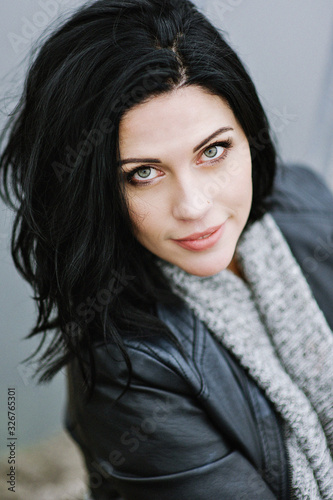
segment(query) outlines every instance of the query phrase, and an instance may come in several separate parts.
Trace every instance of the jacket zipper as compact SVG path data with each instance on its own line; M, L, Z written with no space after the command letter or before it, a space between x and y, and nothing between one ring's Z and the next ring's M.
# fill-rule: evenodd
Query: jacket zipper
M287 466L287 481L285 485L284 492L284 496L287 500L291 499L292 483L292 469L290 463L290 456L286 445L286 443L284 447L285 449L286 458Z

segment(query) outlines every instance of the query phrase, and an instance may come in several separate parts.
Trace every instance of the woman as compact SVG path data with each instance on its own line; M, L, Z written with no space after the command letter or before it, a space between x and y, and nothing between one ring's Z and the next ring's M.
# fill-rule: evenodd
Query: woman
M5 200L11 204L10 186L18 202L11 250L17 268L34 288L39 309L37 324L28 337L43 333L53 330L55 335L40 359L40 381L48 380L66 365L69 391L64 424L84 455L92 499L326 499L333 498L332 295L332 195L320 177L307 167L278 165L267 120L252 83L239 59L220 34L189 0L100 0L79 10L45 42L29 71L22 99L7 127L8 141L1 158Z

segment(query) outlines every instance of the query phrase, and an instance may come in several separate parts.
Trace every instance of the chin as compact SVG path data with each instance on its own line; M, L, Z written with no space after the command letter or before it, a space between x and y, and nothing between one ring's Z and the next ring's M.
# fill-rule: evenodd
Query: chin
M191 263L187 262L182 265L179 263L175 264L189 274L195 275L201 277L206 277L215 275L227 268L231 260L229 260L218 258L213 259L211 258L206 262L196 262Z

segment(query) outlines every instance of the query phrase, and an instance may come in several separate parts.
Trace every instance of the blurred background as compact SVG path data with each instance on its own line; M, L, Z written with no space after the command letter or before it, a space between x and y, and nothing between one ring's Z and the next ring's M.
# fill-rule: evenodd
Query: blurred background
M333 142L332 137L333 113L333 2L326 0L278 0L254 0L250 2L242 0L194 0L194 2L222 32L245 64L255 84L277 139L282 160L302 163L310 166L323 175L329 185L333 188ZM10 230L12 222L12 213L0 203L0 312L1 316L0 409L0 459L6 457L7 419L7 387L16 388L18 449L24 449L47 438L58 435L63 426L63 414L66 397L64 372L60 372L49 385L38 386L32 378L32 369L19 363L32 352L39 342L35 340L23 340L34 324L36 312L31 289L18 274L12 262L9 250ZM74 0L2 0L0 7L0 128L15 104L22 88L24 74L29 62L29 54L36 39L44 32L60 23L74 10L85 2Z

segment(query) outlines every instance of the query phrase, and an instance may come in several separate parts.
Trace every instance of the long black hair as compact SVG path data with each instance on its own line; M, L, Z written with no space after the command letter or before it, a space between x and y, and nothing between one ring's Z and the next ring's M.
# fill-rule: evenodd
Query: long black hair
M38 308L37 323L26 338L42 334L40 344L31 357L37 355L52 330L53 336L38 362L39 383L48 381L73 358L78 358L90 395L96 381L92 345L97 338L121 350L129 370L128 388L132 368L123 340L125 333L138 336L164 335L181 347L176 338L156 316L154 306L158 302L179 303L154 262L154 256L134 238L119 170L118 128L121 117L130 108L150 98L182 86L197 85L226 100L249 140L252 160L253 182L253 201L247 227L266 212L264 199L271 192L276 165L276 153L270 134L268 122L251 79L238 57L220 33L189 0L99 0L81 8L44 42L29 69L20 101L7 123L2 135L3 150L0 161L2 176L1 197L16 213L11 242L12 256L17 269L33 288Z

